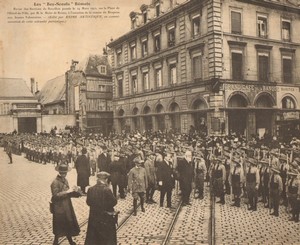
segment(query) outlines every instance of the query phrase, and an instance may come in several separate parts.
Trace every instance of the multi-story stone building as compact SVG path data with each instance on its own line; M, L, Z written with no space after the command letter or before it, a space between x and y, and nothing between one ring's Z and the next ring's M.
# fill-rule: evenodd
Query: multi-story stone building
M243 134L249 137L253 134L282 134L283 129L290 130L299 127L300 87L300 14L299 1L243 0L192 0L184 1L164 0L152 0L149 5L142 5L139 11L130 13L132 28L128 33L114 40L107 46L111 47L113 68L115 128L119 131L127 127L133 130L178 130L186 133L192 125L209 134L220 135L234 132Z

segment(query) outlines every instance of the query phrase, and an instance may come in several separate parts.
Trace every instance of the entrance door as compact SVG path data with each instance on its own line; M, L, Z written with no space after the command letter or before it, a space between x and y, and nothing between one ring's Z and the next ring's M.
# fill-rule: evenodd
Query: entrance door
M18 132L21 133L36 133L37 131L37 121L35 117L28 117L24 118L18 118Z
M163 131L165 130L165 116L163 115L158 115L157 117L156 115L157 126L158 130Z
M150 116L145 116L144 119L145 130L146 130L149 131L147 130L152 130L153 127L152 122L152 117Z
M246 131L247 119L247 112L243 110L237 110L231 111L228 113L229 127L229 131L231 134L234 133L241 135L245 135Z
M197 131L203 133L207 133L207 126L206 126L207 124L206 113L196 112L197 113L193 113L194 125Z
M265 133L269 140L270 140L272 130L272 112L264 110L260 110L256 112L256 128L259 135L261 138Z

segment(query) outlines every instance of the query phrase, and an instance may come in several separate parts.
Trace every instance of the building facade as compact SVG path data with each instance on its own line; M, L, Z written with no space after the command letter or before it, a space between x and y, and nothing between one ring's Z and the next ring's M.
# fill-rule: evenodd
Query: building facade
M90 55L86 60L79 65L78 70L81 71L84 78L84 82L80 83L73 82L75 94L79 93L79 101L75 101L76 112L77 108L76 104L78 103L78 118L80 127L83 131L102 133L106 136L112 130L113 124L112 98L113 96L113 87L111 74L111 67L109 64L107 55L99 56L101 55ZM78 87L75 85L77 84L81 85Z
M222 135L235 132L249 137L254 134L265 134L276 135L287 134L299 126L300 88L300 31L300 14L299 1L217 0L162 1L153 0L147 5L142 5L139 12L130 12L131 31L108 44L111 49L113 69L114 95L114 125L118 132L124 129L133 130L169 130L187 132L192 125L198 130L213 135Z
M38 101L33 94L23 79L15 78L0 78L0 133L10 133L14 131L21 133L35 133L41 131L41 107Z

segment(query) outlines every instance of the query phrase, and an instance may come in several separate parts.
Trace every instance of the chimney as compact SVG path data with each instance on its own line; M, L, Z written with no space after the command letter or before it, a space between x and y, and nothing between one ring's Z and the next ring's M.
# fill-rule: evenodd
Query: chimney
M34 94L35 92L35 87L34 89L35 83L35 79L34 78L30 78L31 84L31 93Z
M36 82L36 92L40 91L38 89L38 82Z

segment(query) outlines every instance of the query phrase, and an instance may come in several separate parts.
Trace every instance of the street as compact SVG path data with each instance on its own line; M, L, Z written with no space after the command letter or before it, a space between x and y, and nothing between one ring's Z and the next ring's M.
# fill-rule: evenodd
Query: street
M27 161L23 156L13 155L13 164L8 164L8 158L1 147L0 152L1 171L0 176L0 221L1 225L0 232L0 245L33 244L39 245L44 244L52 244L53 240L52 227L52 216L49 210L49 202L51 198L50 184L57 174L54 169L54 165L49 163L45 165ZM288 215L283 207L280 208L280 218L269 215L268 209L262 207L263 203L259 203L257 212L248 212L246 204L242 202L241 208L231 207L230 202L231 197L227 196L225 205L215 204L215 225L214 230L215 244L300 244L300 224L288 221ZM166 207L160 208L158 204L147 204L145 214L138 209L138 216L130 217L127 222L118 232L118 244L161 244L173 218L175 211ZM170 235L169 244L210 244L211 240L209 227L210 219L210 201L207 187L204 200L191 198L191 206L182 207ZM89 209L85 202L86 197L72 199L73 204L78 221L81 226L81 234L74 239L78 245L83 245L86 233L88 213ZM119 199L116 208L120 213L119 223L128 216L132 209L132 198L129 194L125 200ZM76 185L76 172L74 168L67 176L70 186ZM179 202L179 197L175 190L172 199L172 204L175 208ZM93 175L90 179L90 185L95 184L96 179ZM159 195L157 191L154 198L158 202ZM64 239L60 244L69 244Z

